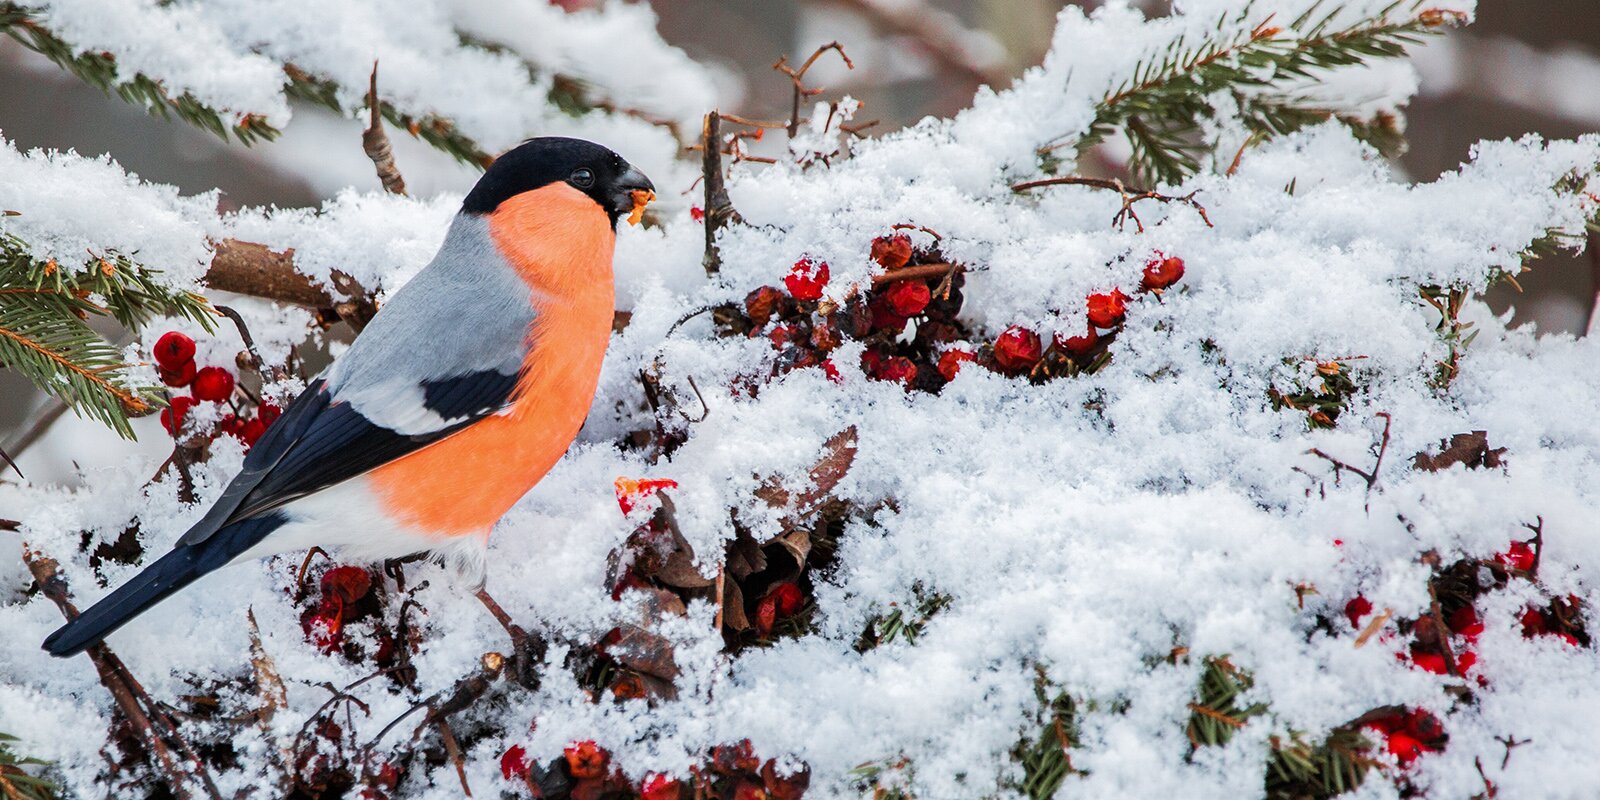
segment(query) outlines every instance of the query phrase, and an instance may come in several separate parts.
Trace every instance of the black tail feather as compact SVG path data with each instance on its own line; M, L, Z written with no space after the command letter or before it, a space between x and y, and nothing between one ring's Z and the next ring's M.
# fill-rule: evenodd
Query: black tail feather
M197 579L227 564L235 557L249 549L287 520L282 514L270 514L261 517L239 521L221 529L214 535L194 545L181 544L74 619L50 635L42 647L52 655L60 657L72 656L98 643L119 627Z

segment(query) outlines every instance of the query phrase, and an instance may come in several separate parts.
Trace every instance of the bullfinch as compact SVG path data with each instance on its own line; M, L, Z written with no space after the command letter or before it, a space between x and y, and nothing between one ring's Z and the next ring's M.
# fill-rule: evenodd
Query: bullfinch
M624 217L635 223L654 194L649 178L604 146L573 138L531 138L494 161L464 200L433 260L390 298L350 348L306 387L262 435L216 503L165 555L46 639L42 647L56 657L77 654L181 588L225 565L314 546L339 549L349 558L375 560L428 552L481 581L488 535L493 525L554 466L577 435L594 397L615 313L612 266L616 223Z

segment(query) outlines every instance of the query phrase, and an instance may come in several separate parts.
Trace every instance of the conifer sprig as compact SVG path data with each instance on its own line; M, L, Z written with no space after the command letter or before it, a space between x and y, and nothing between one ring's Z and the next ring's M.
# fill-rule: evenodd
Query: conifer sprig
M47 762L38 759L18 756L11 748L11 743L18 741L16 737L0 732L0 797L9 800L52 800L56 797L55 792L56 786L49 781L34 776L23 770L24 766L47 766Z
M125 437L133 438L129 418L154 411L157 389L132 385L124 375L128 367L117 348L86 324L89 315L110 316L126 327L137 328L155 315L189 317L210 329L213 316L203 297L164 286L159 271L145 268L118 252L95 256L81 266L66 268L54 261L38 262L24 241L10 233L0 233L0 367L13 369L78 412L101 421Z
M1318 17L1320 3L1281 29L1268 17L1241 34L1226 35L1247 25L1252 9L1220 19L1212 35L1199 43L1181 35L1160 52L1141 62L1130 77L1098 103L1089 132L1075 143L1080 151L1122 131L1133 150L1129 165L1141 181L1174 184L1196 171L1214 144L1204 140L1203 123L1219 116L1212 97L1223 92L1233 97L1239 118L1257 142L1331 119L1340 119L1361 138L1390 153L1400 145L1393 119L1365 120L1318 106L1313 100L1286 92L1289 82L1311 77L1314 72L1358 65L1374 59L1402 57L1408 47L1446 26L1463 20L1457 12L1419 9L1422 0L1400 0L1373 16L1343 27L1334 27L1343 6ZM1402 5L1408 5L1407 14L1395 15Z

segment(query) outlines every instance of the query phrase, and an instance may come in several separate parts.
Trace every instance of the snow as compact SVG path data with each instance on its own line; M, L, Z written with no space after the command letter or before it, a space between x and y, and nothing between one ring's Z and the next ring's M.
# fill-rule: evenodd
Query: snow
M1484 790L1475 761L1506 797L1582 797L1600 785L1591 721L1600 711L1595 651L1522 635L1517 617L1528 603L1570 593L1600 603L1589 571L1600 559L1599 341L1513 330L1473 299L1462 314L1478 331L1448 391L1427 383L1447 351L1419 286L1482 288L1550 229L1576 234L1595 214L1600 138L1484 142L1459 171L1411 185L1338 124L1320 125L1246 151L1234 175L1204 174L1170 191L1197 194L1215 228L1184 205L1140 204L1146 232L1112 226L1116 193L1078 186L1012 193L1010 183L1039 177L1034 148L1084 132L1094 104L1144 54L1237 4L1205 0L1154 22L1127 7L1062 12L1052 54L1008 92L982 94L964 114L861 142L827 166L807 156L832 143L813 129L792 164L736 164L729 191L747 223L721 235L722 273L702 272L702 230L680 206L664 208L661 227L623 229L617 246L618 303L634 317L614 339L587 426L569 455L500 524L491 542L487 587L517 620L582 648L638 615L637 598L610 599L607 559L633 532L611 495L616 476L672 478L679 523L696 553L715 554L735 535L732 512L762 540L783 528L753 492L771 475L797 486L831 435L854 425L860 454L833 494L863 510L848 522L835 572L817 577L815 632L728 657L705 602L656 629L676 646L678 700L593 703L553 647L538 692L510 690L460 717L504 731L470 747L465 770L476 791L514 790L498 776L498 755L514 743L546 762L572 740L596 740L630 776L689 770L710 746L749 738L762 758L789 756L811 768L813 797L858 797L858 764L907 758L915 797L1015 796L1011 747L1036 729L1038 670L1086 709L1063 796L1259 797L1269 737L1303 731L1309 740L1385 704L1427 708L1442 718L1451 742L1402 773L1431 797L1466 798ZM865 378L855 343L835 352L839 384L812 368L790 372L751 397L728 388L773 364L766 337L716 339L705 314L669 331L687 312L775 284L802 255L829 262L835 301L875 273L869 243L901 222L938 230L943 255L970 267L962 317L989 338L1013 323L1047 332L1080 333L1085 294L1120 287L1135 297L1107 369L1038 386L969 367L936 396ZM107 162L0 152L0 165L42 170L20 184L25 225L51 182L110 182L71 228L28 230L64 253L68 239L202 257L207 232L295 247L299 269L319 278L337 267L392 292L431 257L460 195L400 198L349 189L317 209L249 210L228 216L128 178ZM367 671L307 644L287 591L298 556L217 572L109 639L155 697L188 693L190 677L230 679L249 675L248 606L290 692L273 728L288 737L328 698L318 683L350 684ZM137 518L150 552L160 552L203 512L241 461L231 441L195 472L199 505L180 504L172 479L145 486L160 457L93 472L79 489L0 484L0 508L24 523L23 539L62 562L80 606L105 593L76 545L82 529L106 539ZM22 750L60 761L70 793L92 797L110 704L84 659L59 663L28 647L60 623L53 606L25 596L23 574L0 571L0 624L20 646L0 651L0 729L22 737ZM1484 596L1475 704L1453 705L1443 688L1462 682L1407 667L1394 628L1358 648L1341 611L1357 592L1406 619L1428 608L1426 553L1488 559L1543 518L1541 588L1522 580ZM354 692L372 711L353 720L361 740L509 643L466 588L433 566L408 568L426 615L414 694L373 681ZM1191 753L1184 729L1204 655L1223 655L1256 677L1251 699L1270 705L1227 745ZM652 422L637 377L651 363L680 397L694 378L709 412L671 459L652 464L615 443ZM1358 391L1333 430L1308 430L1303 413L1272 410L1267 389L1311 378L1314 362L1353 358ZM918 639L859 653L852 646L869 620L922 589L951 598ZM1505 469L1416 471L1409 457L1473 429L1509 451ZM419 10L375 47L442 48L443 18L484 20L479 6ZM1144 262L1156 251L1186 260L1184 281L1160 297L1135 292ZM451 114L493 132L505 97L477 85L450 100ZM445 104L416 64L394 57L394 97ZM611 84L663 96L659 112L690 116L703 97L666 82ZM449 766L406 780L405 797L457 796ZM1373 487L1310 453L1312 447L1364 470L1373 464L1386 420L1391 438ZM367 56L338 67L318 41L291 56L352 78ZM271 341L288 341L303 318L254 309ZM168 209L146 240L110 209ZM690 188L695 171L682 165L655 176L665 198ZM1398 797L1393 768L1368 778L1357 797ZM1244 30L1272 13L1292 19L1307 2L1257 3ZM621 132L617 118L567 122L599 140ZM260 780L255 765L220 777L224 793ZM648 17L614 4L581 24ZM359 3L340 12L353 28L375 24ZM1386 103L1415 87L1386 73ZM137 567L106 564L105 584L124 581ZM1529 740L1502 763L1501 735ZM270 742L254 727L233 734L252 747ZM275 54L296 46L268 30Z

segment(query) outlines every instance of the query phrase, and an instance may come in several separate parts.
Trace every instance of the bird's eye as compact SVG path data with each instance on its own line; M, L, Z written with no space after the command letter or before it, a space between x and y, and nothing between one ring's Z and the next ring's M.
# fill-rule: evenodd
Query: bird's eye
M595 179L593 171L587 168L579 168L573 172L570 178L570 182L574 185L580 188L588 188L593 186Z

